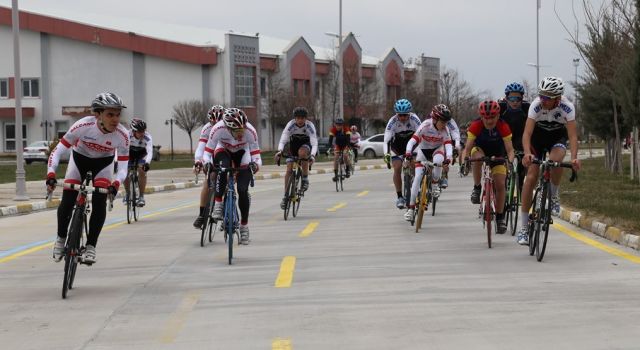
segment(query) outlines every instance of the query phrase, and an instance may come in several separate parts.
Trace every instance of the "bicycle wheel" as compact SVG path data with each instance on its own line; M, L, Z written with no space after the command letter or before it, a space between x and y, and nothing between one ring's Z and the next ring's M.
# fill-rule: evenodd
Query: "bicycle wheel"
M342 191L344 190L343 186L343 182L345 177L345 165L343 161L343 160L340 161L338 177L340 187L340 191Z
M431 196L432 212L432 216L435 216L436 202L437 204L438 198L439 197ZM429 192L432 193L432 191Z
M133 219L132 214L132 210L131 206L132 206L131 198L129 197L127 197L126 206L127 204L127 223L130 224ZM129 180L128 193L131 194L131 188L132 188L131 184L132 182L130 178Z
M535 233L537 227L536 223L537 217L539 214L539 205L537 199L540 191L540 187L537 187L534 192L532 199L532 205L531 212L529 215L528 227L529 245L529 255L532 256L535 254L537 242L537 236Z
M411 190L413 179L413 177L410 171L411 170L406 169L404 170L403 183L403 194L402 192L405 202L405 206L408 206L410 201L411 194Z
M228 264L231 265L233 258L233 243L234 239L235 227L234 213L233 206L235 206L235 202L233 198L228 198L231 196L227 196L225 200L225 209L224 218L225 234L227 239L228 253Z
M75 273L77 266L77 256L79 249L79 240L82 233L83 217L82 208L76 208L73 213L64 252L65 256L64 275L63 279L62 298L66 300L67 293L69 289L72 289Z
M201 227L201 231L200 246L204 247L206 233L211 223L210 217L211 207L210 200L206 205L204 209L202 214L203 216L203 222Z
M133 193L133 195L134 193L132 206L133 210L133 216L135 221L138 221L139 207L138 209L137 203L139 196L138 178L136 175L134 178Z
M295 178L293 188L293 199L291 204L292 206L292 211L293 217L296 217L300 206L302 189L301 191L301 171L297 170L294 174Z
M424 173L422 176L420 189L419 192L419 202L417 206L417 211L416 226L415 232L418 233L423 221L424 213L426 211L428 203L428 178Z
M286 221L288 218L289 212L291 208L292 202L292 198L294 198L295 194L295 174L296 173L292 172L289 177L286 188L286 192L285 196L286 200L284 211L284 220Z
M551 222L551 201L549 195L549 185L550 184L546 183L543 188L541 195L541 205L539 209L540 216L538 218L537 223L536 234L537 238L536 253L537 262L541 262L543 258L545 253L549 230L549 227Z
M484 217L487 234L487 238L488 248L492 248L492 235L491 237L492 229L492 216L491 203L493 195L493 191L490 180L485 180L485 186Z

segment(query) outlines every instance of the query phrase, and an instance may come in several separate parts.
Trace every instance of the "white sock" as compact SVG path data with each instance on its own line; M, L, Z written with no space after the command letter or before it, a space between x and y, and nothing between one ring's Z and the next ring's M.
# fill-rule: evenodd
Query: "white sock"
M557 197L559 186L555 185L552 183L550 183L550 192L551 198Z
M521 217L521 228L526 229L528 226L529 217L529 213L527 212L521 211L520 215Z

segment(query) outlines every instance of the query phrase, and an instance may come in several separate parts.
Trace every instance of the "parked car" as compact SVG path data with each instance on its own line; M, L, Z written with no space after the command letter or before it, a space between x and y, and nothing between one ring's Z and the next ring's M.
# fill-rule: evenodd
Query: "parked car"
M359 152L366 158L372 158L384 156L383 155L384 134L378 134L369 137L366 139L360 141L360 145Z
M46 163L48 161L50 144L51 145L53 141L35 141L28 145L23 151L23 157L27 165L35 161L41 161ZM63 155L61 161L68 161L70 152L67 152L67 154Z
M318 155L325 154L326 152L330 147L329 142L328 144L329 138L330 137L322 137L318 138Z

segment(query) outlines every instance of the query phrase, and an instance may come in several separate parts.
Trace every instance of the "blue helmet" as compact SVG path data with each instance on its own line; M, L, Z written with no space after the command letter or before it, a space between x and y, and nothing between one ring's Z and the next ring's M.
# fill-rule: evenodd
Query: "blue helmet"
M519 93L523 95L525 94L524 86L516 82L512 82L514 83L508 84L505 88L505 95L508 95L509 93L514 92Z
M395 113L399 113L403 114L408 113L412 111L412 105L410 101L406 99L399 99L399 100L395 102L394 109Z

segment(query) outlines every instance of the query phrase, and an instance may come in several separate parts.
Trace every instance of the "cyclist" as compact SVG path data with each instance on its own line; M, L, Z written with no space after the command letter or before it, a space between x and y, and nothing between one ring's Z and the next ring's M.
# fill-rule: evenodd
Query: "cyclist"
M387 164L391 163L393 167L393 180L397 197L396 206L399 209L404 209L406 204L405 199L402 193L402 179L401 175L402 169L402 162L401 157L405 152L407 144L414 133L421 124L420 118L414 113L412 113L412 105L410 101L406 99L398 99L394 105L394 110L395 114L391 117L387 124L384 135L384 142L383 146L384 160Z
M566 153L567 141L569 141L570 147L571 160L574 170L579 171L581 164L577 157L578 148L577 137L577 128L574 105L563 95L564 89L564 82L558 77L546 77L539 83L538 90L539 96L534 99L529 110L522 141L525 154L522 162L528 169L522 192L521 223L522 225L517 237L518 244L528 245L528 213L531 206L533 190L538 179L539 165L531 163L534 158L541 159L547 150L549 154L548 159L559 162L563 160ZM551 179L550 190L552 205L552 214L559 214L558 188L562 174L563 168L553 168L551 172Z
M455 163L455 160L461 152L462 148L461 143L461 138L460 129L455 121L452 117L449 108L444 104L439 104L434 107L434 109L437 109L439 115L445 115L445 114L449 116L449 120L447 123L447 127L449 131L453 144L453 155L452 162ZM449 167L447 166L444 170L444 175L442 178L442 187L443 189L448 187L448 173Z
M302 190L306 191L309 186L308 176L310 163L314 162L314 158L318 148L318 142L316 130L314 124L307 119L308 115L308 110L303 107L296 107L293 111L293 115L294 119L288 122L283 131L278 146L278 151L275 156L277 163L280 159L288 143L288 155L296 155L300 161L300 165L302 169ZM287 170L285 175L284 184L285 195L282 200L280 207L284 209L287 201L286 194L287 189L286 186L293 169L293 158L287 158Z
M354 163L358 163L358 150L360 146L361 136L358 131L358 127L356 125L352 125L350 128L351 133L350 136L350 146L354 154Z
M139 192L140 194L135 205L142 207L145 205L144 192L146 187L147 179L146 174L150 167L149 165L152 159L153 153L153 148L152 137L146 130L147 127L146 122L138 118L133 118L130 124L129 138L130 142L129 157L128 165L132 166L136 165L138 169L138 180ZM122 201L126 204L129 196L129 178L126 176L124 182L126 194Z
M195 152L194 161L194 173L198 173L204 169L203 156L210 132L214 125L220 121L224 113L225 109L222 105L214 105L208 111L207 115L209 122L202 126L200 134L199 142ZM209 188L208 181L204 181L200 196L199 214L193 224L196 229L200 229L204 220L203 214L206 203L209 197ZM213 173L211 176L215 176Z
M237 108L228 108L224 113L221 121L215 124L210 133L205 150L203 160L205 164L212 163L212 156L214 163L226 168L233 167L243 168L237 175L238 204L240 211L240 243L245 245L249 244L249 229L248 224L250 204L250 197L248 189L252 174L257 172L262 164L258 139L256 129L248 122L245 112ZM218 173L216 181L213 212L212 217L216 220L221 220L223 216L223 196L226 190L227 182L227 176L222 176Z
M465 148L467 140L467 133L468 123L467 123L461 127L460 128L460 146L461 148L459 152L458 159L459 168L459 172L462 176L462 169L464 165L463 162L462 154L462 150Z
M347 150L348 151L350 136L351 131L350 131L349 127L344 124L344 119L340 118L335 118L334 125L330 128L329 135L329 144L334 147L334 176L332 180L335 182L338 180L338 155L342 152L343 159L346 166L345 173L346 178L350 178L350 170L351 166L349 162ZM330 153L331 149L326 150L328 156Z
M499 103L501 109L500 118L508 124L512 132L512 142L515 152L524 153L522 142L522 137L530 105L530 103L523 100L525 91L523 85L516 82L508 84L505 88L505 99ZM517 169L520 189L522 186L526 172L525 167L518 163Z
M470 125L467 132L467 143L463 152L463 157L465 160L469 156L473 159L478 159L487 156L505 157L505 152L510 162L514 160L514 152L511 140L512 135L508 125L505 121L499 119L500 109L498 102L489 100L480 103L478 111L481 118L473 121ZM504 206L506 189L505 184L507 169L504 164L491 164L491 173L495 184L496 204L496 217L497 229L496 233L501 234L505 233L508 228L504 219ZM471 202L474 204L480 204L481 184L481 162L475 162L472 167L474 186L471 196Z
M417 153L415 168L415 176L412 185L411 194L407 212L405 214L405 219L410 222L414 215L416 197L419 189L422 175L425 170L424 166L421 162L426 161L430 161L438 165L433 169L432 178L432 182L433 196L438 197L440 191L438 183L442 173L441 164L446 171L453 157L451 136L447 125L451 118L451 114L448 109L443 109L441 105L434 106L428 118L422 122L407 144L405 152L405 162L409 163L413 151L416 146L421 151Z
M106 92L97 95L91 103L92 110L94 115L85 117L74 123L52 152L49 158L46 184L49 191L53 191L56 186L56 170L62 155L71 148L72 152L67 169L64 182L72 184L81 184L84 180L88 171L93 173L93 186L101 188L107 188L111 196L116 196L120 184L125 178L127 174L127 165L129 157L129 138L127 129L119 123L122 109L126 108L121 98L114 93ZM82 257L86 263L96 263L96 245L106 217L106 206L107 194L95 193L92 196L92 208L85 250ZM61 260L64 250L68 227L77 195L77 191L65 189L57 211L57 237L53 249L53 257L56 262ZM117 150L118 170L115 181L111 179L113 172L113 160Z

